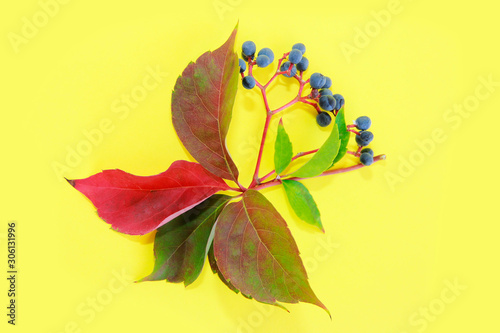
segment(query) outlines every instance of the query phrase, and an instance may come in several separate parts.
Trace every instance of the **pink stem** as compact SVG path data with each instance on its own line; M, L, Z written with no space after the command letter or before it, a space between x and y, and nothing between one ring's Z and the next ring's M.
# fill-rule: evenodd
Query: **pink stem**
M253 179L249 187L250 188L254 187L257 183L258 181L258 175L260 167L263 151L266 138L269 126L272 116L272 114L268 113L266 117L266 121L265 123L262 137L259 151L255 170L254 172Z

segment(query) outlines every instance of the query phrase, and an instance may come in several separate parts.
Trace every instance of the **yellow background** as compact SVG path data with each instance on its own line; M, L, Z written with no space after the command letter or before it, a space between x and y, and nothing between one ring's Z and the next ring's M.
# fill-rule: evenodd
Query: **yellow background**
M497 317L500 279L498 271L498 130L500 106L499 26L498 5L482 0L465 5L456 2L424 0L333 2L217 0L201 1L70 1L44 10L42 4L34 0L3 3L1 13L1 171L0 268L4 276L6 259L5 233L8 221L18 221L18 321L15 327L6 324L7 282L2 276L0 285L1 331L8 332L340 332L344 333L495 332L500 330ZM130 237L114 232L98 218L92 205L61 178L84 178L103 169L119 168L141 176L162 172L176 159L190 159L175 135L170 118L170 95L176 79L188 62L225 41L239 19L238 45L251 38L259 47L270 47L278 54L288 51L295 42L306 43L311 72L320 71L333 78L334 90L345 95L347 120L351 122L360 114L372 117L375 139L371 148L388 156L388 160L350 174L305 181L321 210L326 235L298 220L288 205L282 189L274 188L263 191L286 219L297 242L315 292L332 312L332 320L319 308L308 304L288 305L290 313L243 298L228 290L206 266L196 282L188 287L160 282L131 284L153 270L152 236ZM239 89L227 145L240 169L243 183L248 184L263 121L262 103L256 92ZM328 134L316 126L310 109L302 107L285 112L284 119L296 151L316 148ZM163 72L157 84L136 107L123 108L122 96L136 91L151 70ZM53 165L67 165L68 150L88 148L68 169L57 175ZM98 128L108 118L107 133L87 147L85 132ZM272 106L286 100L296 87L272 89ZM265 153L264 171L272 167L272 134ZM454 104L466 110L461 115L453 111ZM266 77L270 70L260 70L259 77ZM485 87L480 78L495 82ZM25 26L36 22L35 31ZM462 289L451 289L457 282Z

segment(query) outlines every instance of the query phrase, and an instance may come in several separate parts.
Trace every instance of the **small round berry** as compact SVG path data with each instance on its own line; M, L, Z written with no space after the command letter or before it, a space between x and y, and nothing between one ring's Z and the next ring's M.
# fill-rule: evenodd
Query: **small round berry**
M373 158L374 154L374 151L370 148L365 148L363 149L362 149L360 153L363 154L363 153L367 153L371 155Z
M273 62L275 57L273 51L269 48L263 48L258 52L258 56L263 55L267 56L269 59L271 64Z
M337 111L341 109L344 105L345 104L345 100L343 96L339 94L336 94L332 96L334 97L336 101L336 105L335 110Z
M356 119L354 123L359 130L366 130L370 128L371 124L371 120L369 117L365 116L361 116Z
M326 82L325 80L325 84L321 87L324 88L330 88L332 85L332 80L328 77L325 76Z
M367 153L362 153L360 156L360 161L363 165L367 166L371 165L374 161L373 156L371 154Z
M297 71L297 70L296 66L292 64L288 61L284 63L283 63L280 68L280 71L285 72L283 71L288 71L289 67L290 69L290 65L292 66L291 69L290 75L289 75L286 73L282 74L286 77L290 78L296 75Z
M333 94L331 90L326 88L322 88L324 89L320 89L319 92L320 96L323 96L328 95L333 96Z
M333 96L328 95L324 95L319 98L319 104L321 108L327 111L332 111L335 107L336 102Z
M311 75L310 80L310 84L312 88L318 89L322 88L326 81L325 76L319 73L315 73Z
M254 55L256 51L256 44L252 41L245 41L242 46L242 51L245 56L250 57Z
M300 62L302 58L302 53L301 51L297 49L293 49L289 54L288 58L291 63L296 64Z
M329 113L325 112L322 112L317 115L316 120L319 126L324 127L328 126L331 123L332 119Z
M243 73L246 69L246 62L242 59L240 57L239 61L240 73Z
M251 89L255 87L256 83L255 79L251 76L246 76L242 81L243 86L247 89Z
M361 131L360 134L356 135L355 139L358 145L361 146L366 146L373 140L374 136L372 132L368 131Z
M302 72L306 70L308 70L307 69L309 65L309 61L306 57L302 57L302 58L298 64L297 62L297 69Z
M259 55L258 57L257 55L256 62L257 66L261 67L262 68L267 67L271 62L268 56L264 55Z
M302 43L297 43L292 46L292 50L295 49L300 50L303 55L306 51L306 48L304 44Z

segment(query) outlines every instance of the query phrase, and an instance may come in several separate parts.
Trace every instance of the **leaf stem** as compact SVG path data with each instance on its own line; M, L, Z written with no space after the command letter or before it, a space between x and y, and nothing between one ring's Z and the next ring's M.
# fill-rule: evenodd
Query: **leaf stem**
M249 187L250 188L254 187L258 182L258 175L260 167L263 152L265 141L266 139L269 126L272 116L271 112L268 112L267 114L262 137L259 151L257 159L256 167L254 173L252 181Z

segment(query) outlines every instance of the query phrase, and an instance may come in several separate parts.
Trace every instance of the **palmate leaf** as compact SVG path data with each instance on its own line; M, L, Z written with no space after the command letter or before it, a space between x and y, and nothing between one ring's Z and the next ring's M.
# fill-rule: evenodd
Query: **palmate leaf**
M319 175L326 170L331 167L332 163L336 156L338 152L340 145L339 135L337 125L335 124L333 125L331 134L317 152L313 156L310 160L306 162L303 166L291 174L290 176L301 178L307 178L314 177Z
M282 119L281 118L278 125L276 141L275 142L275 152L274 157L275 171L277 175L284 171L292 161L293 153L292 144L288 135L284 128Z
M176 161L165 172L152 176L136 176L117 169L104 171L85 179L69 180L67 181L89 199L97 209L98 215L114 229L120 232L133 235L143 235L156 229L205 200L217 192L229 189L228 185L220 178L210 173L199 164L186 161Z
M254 190L249 190L244 193L241 201L228 204L222 211L218 219L214 237L214 254L217 261L217 265L225 279L244 294L252 297L261 302L280 306L279 302L296 303L300 301L314 304L328 311L321 301L316 297L307 280L307 274L300 258L297 246L284 220L268 200L261 194Z
M324 232L321 220L320 213L314 200L312 196L306 187L301 183L297 181L288 179L289 180L282 180L283 185L289 202L292 208L298 217L304 221L319 228L320 230Z
M179 138L189 152L201 165L214 174L222 178L237 181L238 171L226 147L226 138L232 115L232 110L238 85L238 77L239 71L238 58L234 50L235 37L237 30L235 29L227 41L219 48L212 52L208 52L199 57L195 63L190 63L176 82L172 95L172 118L173 124Z
M185 286L189 285L196 280L202 270L207 252L209 237L218 215L222 209L231 198L230 196L215 194L206 200L158 229L156 234L154 243L155 265L152 273L140 281L166 280L170 282L184 282Z
M340 145L337 156L335 158L332 164L332 166L343 158L347 152L347 148L349 141L350 137L350 133L347 129L345 118L344 108L342 107L339 111L335 119L335 124L337 125L339 134L339 138L341 142Z

